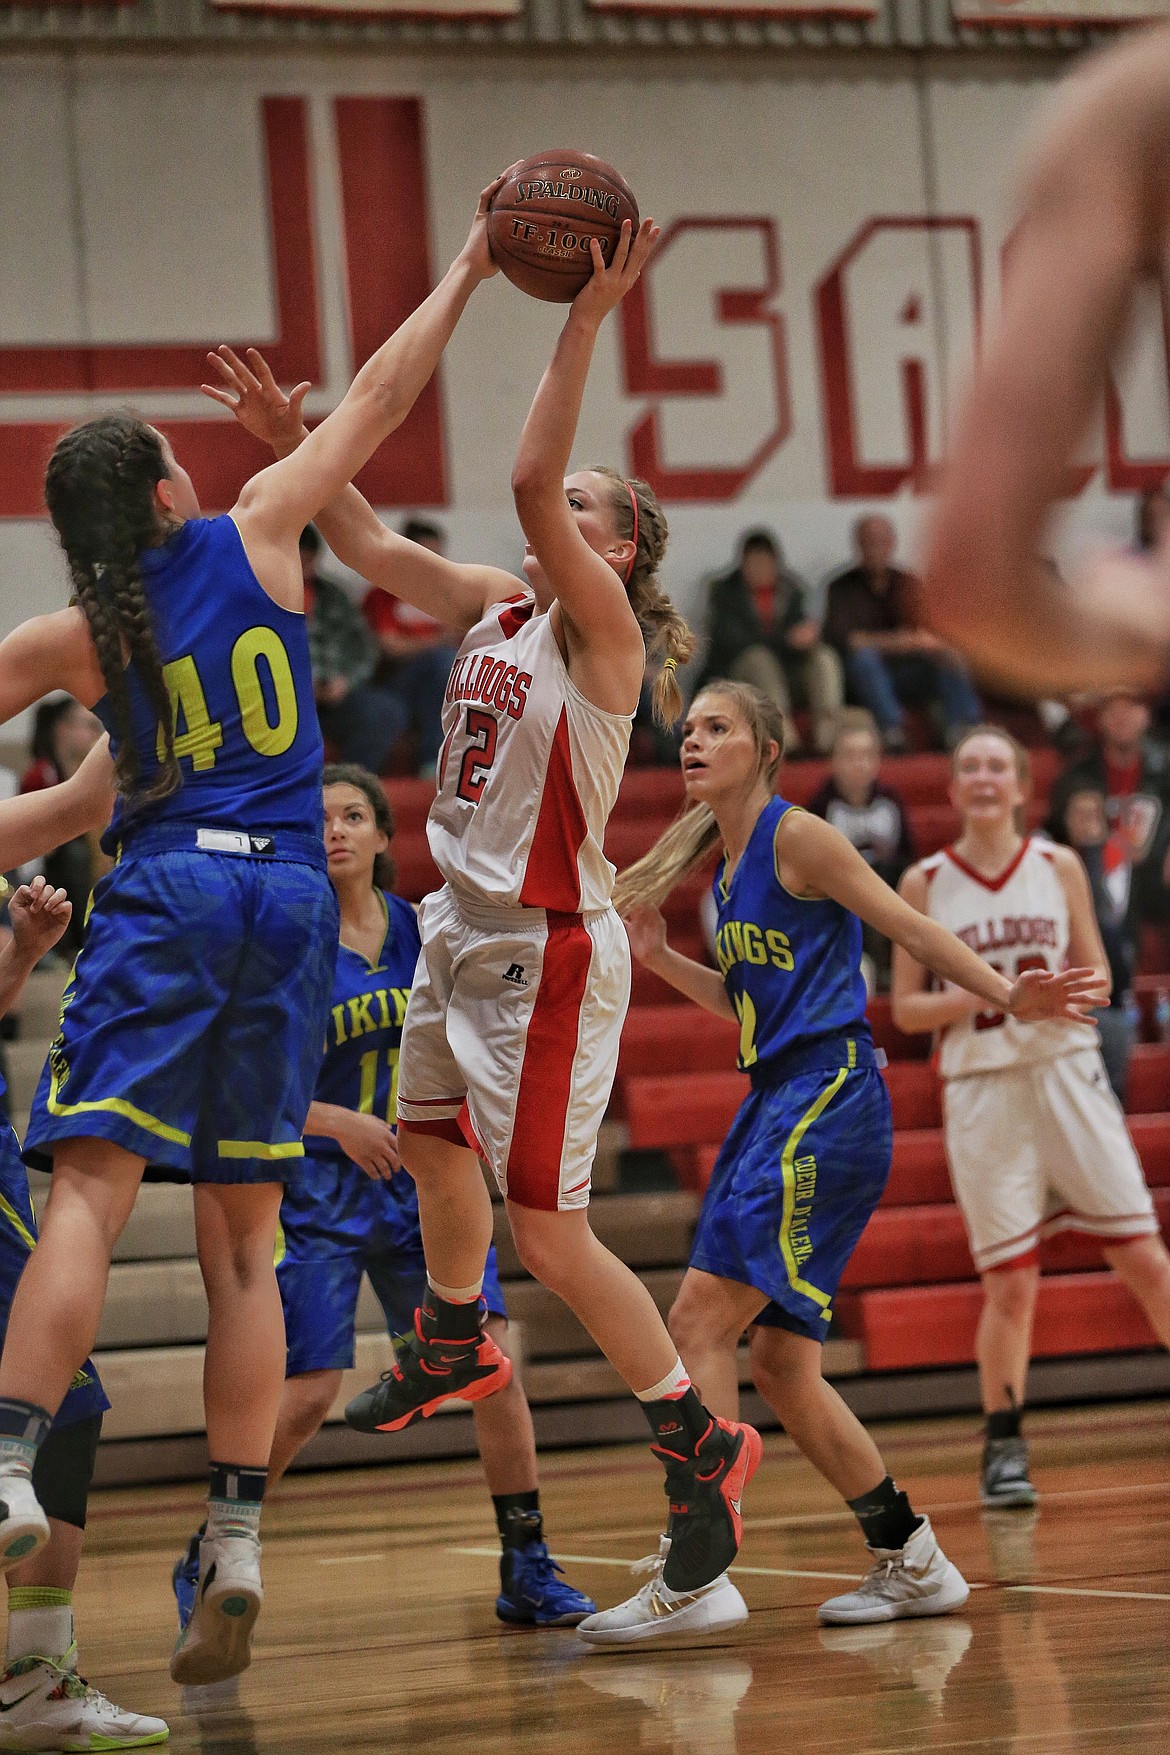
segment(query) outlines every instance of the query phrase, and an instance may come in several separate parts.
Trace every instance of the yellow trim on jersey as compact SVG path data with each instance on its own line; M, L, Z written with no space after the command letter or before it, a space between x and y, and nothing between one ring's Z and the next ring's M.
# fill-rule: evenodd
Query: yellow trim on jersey
M169 1125L125 1100L113 1097L74 1104L63 1104L58 1101L59 1082L55 1070L51 1075L50 1088L47 1106L52 1115L67 1117L99 1112L109 1112L119 1114L146 1131L166 1141L188 1147L191 1143L191 1135Z
M790 805L777 821L772 840L773 868L776 881L790 898L805 903L819 902L828 899L824 894L804 895L792 891L783 881L780 875L777 840L780 827L785 823L789 815L795 812L806 814L803 806Z
M301 1141L278 1144L273 1144L257 1141L220 1139L218 1143L218 1154L221 1158L236 1159L258 1158L265 1160L279 1160L304 1156L304 1147Z
M822 1320L831 1321L831 1297L801 1277L791 1237L796 1201L796 1182L795 1161L797 1149L808 1128L817 1120L840 1090L848 1076L850 1068L846 1066L840 1069L831 1083L823 1090L797 1123L789 1137L781 1158L784 1198L779 1243L792 1289L820 1305ZM850 1062L856 1064L856 1044L850 1042Z
M279 1267L286 1257L287 1251L287 1244L284 1231L278 1220L275 1237L274 1248L274 1266Z
M11 1224L30 1251L35 1248L36 1238L30 1231L18 1212L2 1194L0 1194L0 1213Z

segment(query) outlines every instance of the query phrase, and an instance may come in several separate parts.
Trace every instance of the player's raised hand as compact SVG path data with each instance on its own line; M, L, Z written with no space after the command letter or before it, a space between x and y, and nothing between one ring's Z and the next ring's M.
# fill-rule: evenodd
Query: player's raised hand
M664 917L659 909L651 907L641 907L632 911L624 920L632 954L640 962L648 966L667 949L667 929Z
M370 1114L352 1112L347 1115L343 1134L339 1133L337 1138L350 1159L372 1180L388 1180L401 1168L395 1132L383 1119Z
M636 283L660 236L660 229L651 218L646 218L634 236L630 221L624 221L610 263L606 265L599 240L592 238L590 247L594 268L593 276L573 301L572 312L598 326Z
M267 362L257 348L246 349L246 364L224 343L207 357L219 380L218 384L204 384L200 387L203 394L230 410L245 429L272 448L278 457L286 456L296 449L306 433L302 410L304 398L311 387L310 381L303 381L286 394L278 385Z
M516 163L502 173L481 191L470 231L461 255L481 279L489 278L499 272L499 266L491 252L488 234L488 215L491 202L498 191L518 167Z
M9 917L17 956L31 967L59 940L69 924L72 913L72 906L66 892L48 884L44 876L37 876L32 883L18 887L9 901Z
M1005 1009L1019 1021L1028 1022L1057 1018L1072 1021L1084 1021L1090 1018L1093 1011L1109 1003L1109 983L1105 976L1094 968L1075 968L1056 973L1040 970L1029 970L1020 975L1012 987L1010 999Z

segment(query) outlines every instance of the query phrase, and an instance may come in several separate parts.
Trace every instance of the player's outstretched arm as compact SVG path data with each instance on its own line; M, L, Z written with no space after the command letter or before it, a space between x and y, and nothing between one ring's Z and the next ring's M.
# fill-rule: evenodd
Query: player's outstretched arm
M408 602L451 629L467 630L478 621L489 604L515 594L519 581L502 569L458 564L437 555L387 529L357 488L349 485L317 514L316 522L334 554L368 582ZM261 352L250 347L242 360L226 344L207 357L218 381L201 386L204 394L229 409L244 428L272 448L278 458L290 457L309 436L302 414L303 400L311 385L304 381L286 394L280 388Z
M513 469L512 488L520 522L560 607L570 643L623 666L616 690L626 696L626 665L633 698L610 710L631 711L636 702L644 664L644 646L640 628L618 573L587 543L576 522L564 486L597 335L603 321L635 283L658 237L658 228L647 219L634 238L626 221L607 268L596 239L592 244L594 277L575 299L526 420Z
M341 492L389 434L403 422L432 373L474 289L497 270L487 243L487 208L501 178L481 193L476 215L465 246L436 288L359 371L340 405L290 454L248 481L232 511L250 554L252 543L271 543L284 550L302 528Z
M57 785L0 802L0 869L9 870L52 851L64 843L108 823L114 806L113 766L107 737L101 738L71 777Z
M0 641L0 722L5 722L55 690L64 689L89 708L105 694L105 684L85 619L79 608L71 607L29 619Z
M1026 1021L1057 1017L1079 1020L1102 1001L1102 979L1094 968L1071 969L1058 974L1031 970L1012 984L941 925L903 899L877 876L849 841L828 823L804 811L789 811L778 824L775 842L776 867L781 882L796 895L829 896L907 951L917 964L983 1000L984 1004ZM939 1027L940 1020L913 1026L919 1029Z
M1030 163L1020 219L1009 248L1003 308L993 336L963 404L926 541L926 609L933 627L994 679L1042 694L1128 684L1160 686L1170 652L1170 557L1101 559L1065 585L1039 562L1048 522L1105 385L1106 368L1132 310L1136 285L1156 275L1170 222L1170 28L1140 32L1123 47L1096 60L1062 90Z
M632 953L643 965L700 1006L717 1015L732 1018L735 1014L721 975L716 971L670 948L667 938L666 922L659 909L639 906L624 918Z

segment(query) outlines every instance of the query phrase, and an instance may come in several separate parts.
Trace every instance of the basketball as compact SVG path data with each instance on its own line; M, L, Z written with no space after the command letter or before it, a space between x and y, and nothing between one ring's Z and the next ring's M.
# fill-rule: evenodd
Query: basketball
M594 273L589 241L596 236L607 263L619 238L623 221L629 220L635 233L639 224L638 203L626 182L611 165L589 153L569 150L538 153L523 161L493 197L487 229L491 251L506 277L523 292L547 302L571 302Z

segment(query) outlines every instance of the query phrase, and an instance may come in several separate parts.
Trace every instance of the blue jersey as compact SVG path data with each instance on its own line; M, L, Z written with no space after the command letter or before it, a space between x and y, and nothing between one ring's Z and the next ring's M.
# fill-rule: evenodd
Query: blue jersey
M786 1076L784 1062L824 1040L848 1036L868 1043L871 1037L865 1015L867 994L860 968L862 942L859 918L833 900L802 900L784 888L777 874L774 839L780 822L793 807L781 798L772 798L761 813L728 887L724 887L724 861L716 872L714 889L718 912L717 957L725 985L741 1025L739 1064L758 1084Z
M378 892L386 912L386 932L378 955L373 962L343 943L339 944L324 1056L313 1099L360 1113L372 1113L394 1125L396 1120L398 1058L406 1006L421 945L414 907L396 895ZM329 1137L310 1135L305 1138L306 1152L314 1157L344 1157L341 1146Z
M323 826L321 783L323 749L315 705L304 615L283 609L263 590L248 561L238 529L230 517L187 520L166 543L141 555L143 582L174 713L175 748L184 781L179 791L143 810L126 812L120 800L107 838L110 850L138 823L180 822L247 832L299 831L320 836ZM144 778L156 771L162 754L162 730L133 663L127 669L133 739ZM94 707L117 751L119 741L108 695Z

